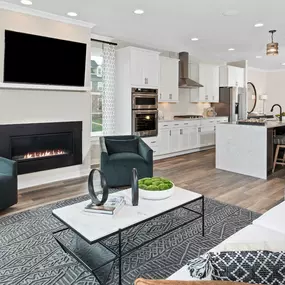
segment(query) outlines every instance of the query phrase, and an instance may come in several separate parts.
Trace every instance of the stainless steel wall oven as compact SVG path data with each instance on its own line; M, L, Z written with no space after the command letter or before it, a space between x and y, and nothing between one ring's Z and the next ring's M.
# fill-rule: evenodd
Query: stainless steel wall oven
M158 89L147 89L133 88L132 91L132 132L134 135L138 135L142 137L157 136L158 132Z

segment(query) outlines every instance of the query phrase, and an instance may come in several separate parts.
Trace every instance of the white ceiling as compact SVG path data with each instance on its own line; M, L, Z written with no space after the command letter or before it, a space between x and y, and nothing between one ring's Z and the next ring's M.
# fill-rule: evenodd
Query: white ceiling
M34 0L31 8L60 15L65 15L70 11L78 13L77 19L94 23L93 33L112 37L116 39L134 43L158 49L177 52L182 51L189 51L191 55L206 61L218 62L223 61L234 61L247 59L250 66L263 69L285 69L280 63L285 62L285 0L279 0L160 0L47 0ZM265 45L271 40L268 31L276 28L275 41L279 42L280 50L279 56L269 57L265 55ZM232 9L240 11L237 16L223 16L222 13ZM132 12L136 9L144 9L145 15L136 15ZM265 25L260 28L253 27L256 22L261 22ZM11 0L6 2L21 5L19 0ZM191 37L198 37L200 41L192 42ZM256 55L263 55L263 59L256 59ZM235 48L234 52L229 52L227 48Z

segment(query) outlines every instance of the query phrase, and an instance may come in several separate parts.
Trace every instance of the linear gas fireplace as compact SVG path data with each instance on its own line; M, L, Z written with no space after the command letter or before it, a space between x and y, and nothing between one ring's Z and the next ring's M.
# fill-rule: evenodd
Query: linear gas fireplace
M18 162L18 173L22 174L57 168L75 165L82 164L82 122L60 122L58 123L44 123L28 124L6 125L0 125L0 155Z

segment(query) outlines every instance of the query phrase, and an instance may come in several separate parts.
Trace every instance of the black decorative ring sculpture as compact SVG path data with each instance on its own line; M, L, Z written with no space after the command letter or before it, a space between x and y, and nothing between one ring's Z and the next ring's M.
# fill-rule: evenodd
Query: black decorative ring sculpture
M104 175L101 171L97 169L92 169L89 175L88 182L88 189L90 197L91 197L92 203L96 205L96 206L100 206L104 204L107 201L108 197L109 188L107 184L106 179ZM98 198L95 192L94 187L93 179L95 171L96 172L98 172L100 176L100 182L103 192L101 202Z
M132 179L131 183L132 193L132 205L134 206L138 206L139 197L138 184L138 176L137 169L135 168L133 168L132 173Z
M253 92L253 94L255 97L252 109L249 111L248 110L248 114L252 113L254 110L256 106L257 102L257 93L255 85L251 82L248 82L247 84L248 88L252 88Z

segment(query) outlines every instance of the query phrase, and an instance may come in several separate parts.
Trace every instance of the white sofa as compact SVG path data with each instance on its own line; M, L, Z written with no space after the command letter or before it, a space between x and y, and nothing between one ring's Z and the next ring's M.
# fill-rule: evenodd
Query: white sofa
M267 212L257 219L253 221L252 225L247 226L230 237L224 241L214 248L209 251L214 252L218 252L230 250L260 250L262 249L274 251L278 251L285 250L285 202L281 203ZM183 267L168 278L168 280L194 280L190 276L186 265Z

